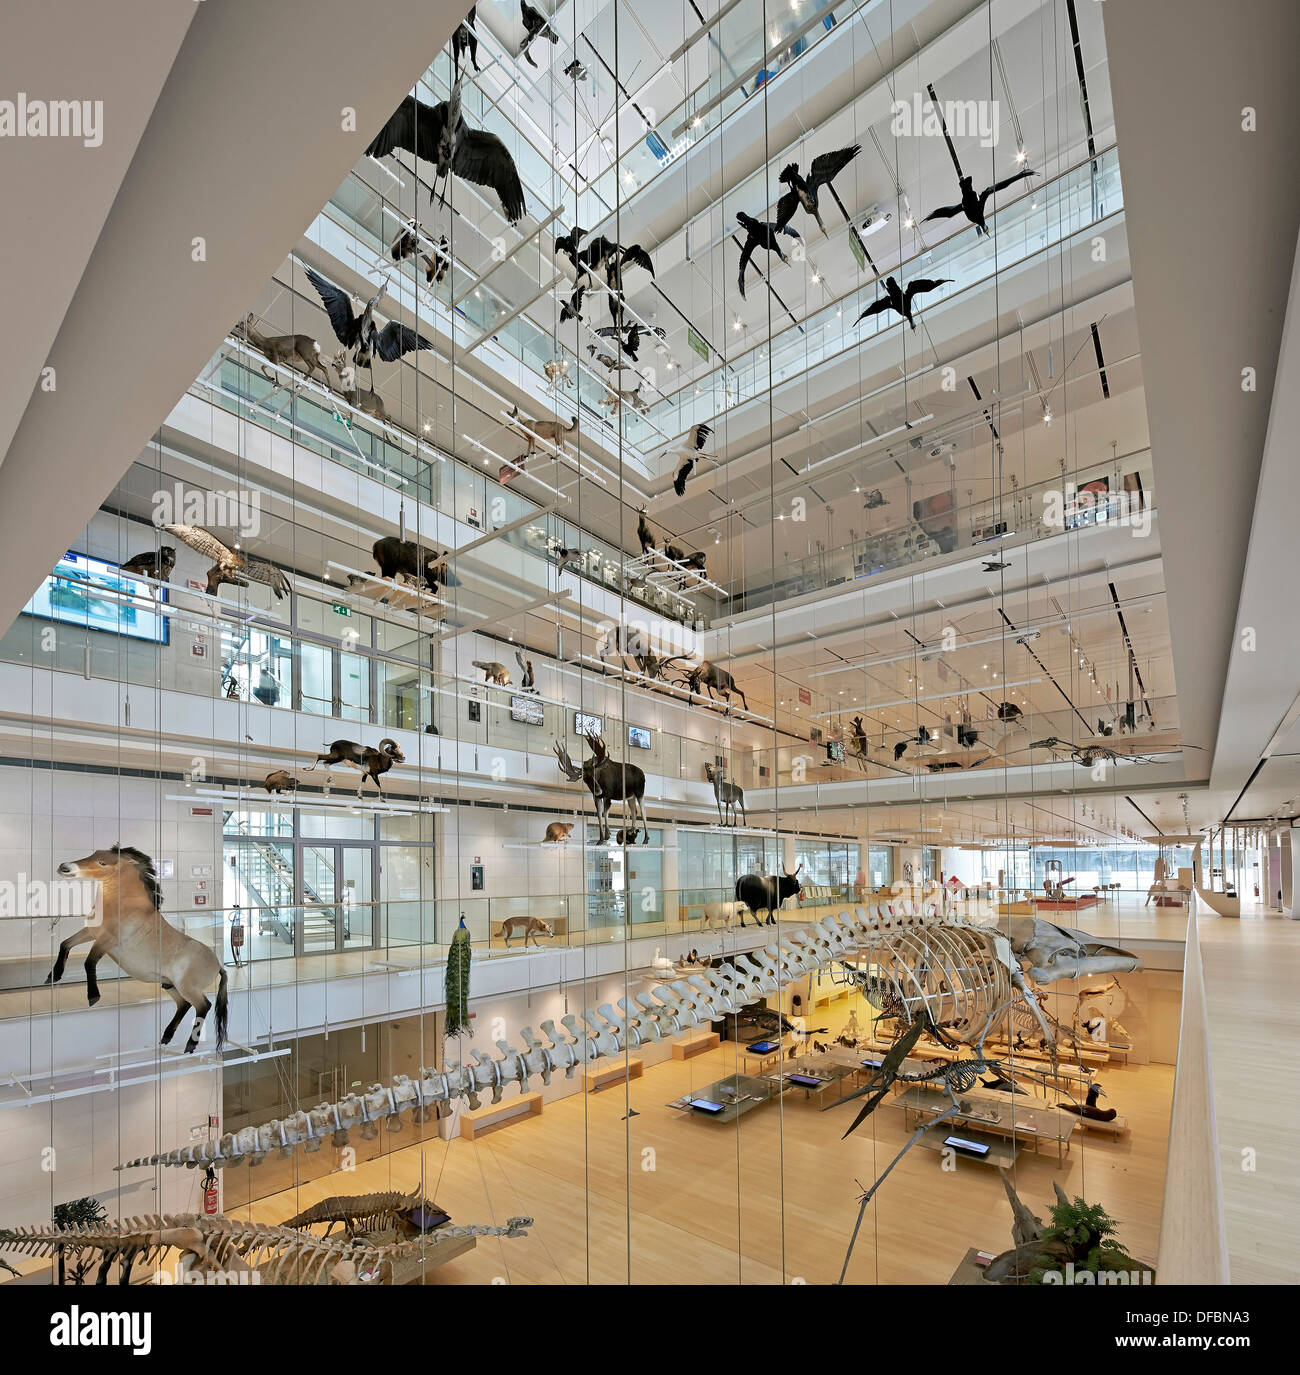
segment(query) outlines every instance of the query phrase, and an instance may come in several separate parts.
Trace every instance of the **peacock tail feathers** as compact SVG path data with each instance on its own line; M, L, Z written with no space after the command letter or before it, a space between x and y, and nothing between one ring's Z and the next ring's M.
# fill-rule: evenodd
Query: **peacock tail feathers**
M447 960L445 980L445 1036L458 1037L469 1033L471 1029L468 1005L470 993L470 974L472 954L469 933L462 916L451 941Z

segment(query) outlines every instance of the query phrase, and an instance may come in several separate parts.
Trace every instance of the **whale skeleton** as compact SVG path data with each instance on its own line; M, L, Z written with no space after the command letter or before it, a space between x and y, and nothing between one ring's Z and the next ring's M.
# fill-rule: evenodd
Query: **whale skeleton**
M618 1012L609 1003L560 1018L568 1038L549 1020L539 1023L548 1041L538 1041L530 1027L520 1028L522 1048L497 1039L498 1059L471 1049L471 1061L394 1077L390 1085L373 1084L367 1091L199 1143L130 1160L117 1167L258 1165L271 1153L286 1159L300 1146L310 1153L347 1144L354 1128L365 1141L377 1137L380 1122L400 1131L404 1112L417 1124L434 1119L439 1106L463 1097L475 1109L485 1093L496 1104L511 1083L524 1092L535 1077L548 1084L557 1069L570 1079L579 1066L684 1033L740 1011L812 972L834 968L864 954L873 986L887 992L894 1014L910 1025L920 1018L982 1055L985 1037L999 1027L1010 1027L1013 1008L1029 1008L1054 1051L1055 1037L1025 976L1041 985L1086 976L1099 963L1131 970L1141 967L1137 957L1037 920L1002 930L905 899L830 916L717 966L618 1001ZM1045 963L1040 950L1050 936L1053 958Z

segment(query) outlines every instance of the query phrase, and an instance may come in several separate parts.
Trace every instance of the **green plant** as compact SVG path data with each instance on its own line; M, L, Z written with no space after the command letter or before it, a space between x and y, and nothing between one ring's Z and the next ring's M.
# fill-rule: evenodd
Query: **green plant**
M92 1197L87 1196L54 1206L53 1213L54 1224L60 1228L101 1225L108 1222L108 1214L102 1203ZM93 1255L85 1252L74 1253L76 1257L71 1265L69 1278L66 1270L64 1249L60 1246L58 1254L58 1284L81 1284L94 1262Z
M1088 1205L1080 1196L1068 1201L1063 1197L1050 1208L1051 1224L1040 1239L1040 1250L1027 1277L1026 1283L1041 1284L1047 1271L1059 1271L1065 1263L1073 1263L1076 1272L1086 1271L1091 1273L1142 1270L1143 1266L1127 1254L1115 1239L1117 1225L1100 1204Z

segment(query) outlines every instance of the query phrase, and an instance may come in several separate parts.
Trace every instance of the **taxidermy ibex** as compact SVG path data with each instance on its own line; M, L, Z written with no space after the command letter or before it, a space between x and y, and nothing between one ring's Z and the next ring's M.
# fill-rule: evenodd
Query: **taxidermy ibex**
M383 738L377 748L362 745L346 739L337 740L328 744L327 753L318 755L308 769L314 769L323 762L327 767L340 763L352 765L362 770L363 776L356 796L361 797L366 779L372 779L378 791L382 794L380 776L390 770L394 764L404 762L405 756L392 738Z
M572 781L582 781L591 793L596 809L600 829L597 844L605 844L610 838L608 812L611 801L623 801L627 816L633 823L627 842L635 845L641 827L645 829L645 844L649 842L649 831L645 821L643 802L646 780L644 771L637 766L613 761L609 756L603 740L598 736L587 736L587 742L594 755L578 768L558 740L554 747L561 770Z
M292 368L296 363L310 377L317 368L321 370L326 386L330 384L328 368L322 357L321 346L317 340L304 334L270 336L260 333L254 326L255 315L250 313L244 322L232 331L237 337L243 337L254 347L265 354L274 365ZM270 381L276 381L275 376L262 367L261 372Z

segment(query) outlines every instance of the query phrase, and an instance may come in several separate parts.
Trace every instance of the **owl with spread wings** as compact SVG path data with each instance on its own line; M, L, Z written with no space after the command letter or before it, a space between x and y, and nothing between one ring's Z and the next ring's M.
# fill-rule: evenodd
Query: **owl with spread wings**
M207 593L214 596L223 583L244 587L254 582L269 586L278 600L290 592L290 585L287 577L283 571L267 561L251 557L238 550L232 550L205 529L191 525L167 524L163 528L200 554L215 561L207 573Z

